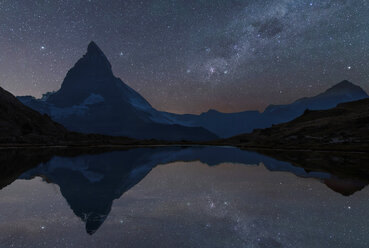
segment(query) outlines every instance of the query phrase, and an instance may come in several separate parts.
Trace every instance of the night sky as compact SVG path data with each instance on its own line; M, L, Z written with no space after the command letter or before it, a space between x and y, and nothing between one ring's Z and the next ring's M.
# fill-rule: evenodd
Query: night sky
M262 110L269 104L288 103L298 98L319 93L342 80L347 79L369 91L369 0L172 0L148 0L144 1L130 0L118 1L90 0L50 1L0 0L0 85L16 95L32 95L39 97L45 92L59 89L67 72L85 52L89 41L94 40L106 54L112 65L114 74L140 93L156 108L177 113L198 113L212 109L228 112L256 109Z

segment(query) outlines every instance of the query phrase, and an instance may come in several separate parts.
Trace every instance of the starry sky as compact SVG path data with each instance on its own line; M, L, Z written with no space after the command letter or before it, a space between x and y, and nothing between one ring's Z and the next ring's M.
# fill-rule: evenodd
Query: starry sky
M41 0L35 1L13 0L0 0L0 86L16 95L32 95L38 97L47 92L59 89L67 72L86 51L88 43L92 40L98 44L112 63L114 74L145 97L155 108L176 113L199 113L212 109L228 112L258 109L263 110L267 105L288 103L298 98L317 94L346 78L369 92L369 0L173 0L119 0L115 1L99 0Z

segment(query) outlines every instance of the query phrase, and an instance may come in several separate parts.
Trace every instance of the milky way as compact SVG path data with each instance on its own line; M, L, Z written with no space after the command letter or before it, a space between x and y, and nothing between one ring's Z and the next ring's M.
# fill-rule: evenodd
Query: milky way
M39 97L46 91L58 90L66 73L85 52L89 41L94 40L106 54L112 64L115 75L139 92L155 107L163 110L181 113L200 113L210 108L230 112L254 109L262 110L269 104L287 103L301 97L317 94L342 80L347 79L369 91L369 1L365 0L262 0L188 0L114 1L92 0L48 1L0 0L0 86L17 95L33 95Z

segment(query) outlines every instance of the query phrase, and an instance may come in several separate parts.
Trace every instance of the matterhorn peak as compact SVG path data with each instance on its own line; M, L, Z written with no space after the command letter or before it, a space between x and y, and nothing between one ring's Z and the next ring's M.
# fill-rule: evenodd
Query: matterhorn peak
M97 45L94 41L91 41L88 46L87 48L87 52L82 59L87 60L88 63L96 65L100 67L104 67L107 69L111 70L111 65L107 58L103 52Z
M102 51L97 45L94 41L91 41L88 46L87 49L87 54L85 55L96 55L106 57Z
M90 41L90 42L87 49L89 51L95 51L93 50L101 51L101 50L94 41Z
M68 72L62 84L61 89L50 96L47 101L59 107L68 107L80 104L93 93L100 94L102 90L105 91L110 90L114 92L113 88L117 79L114 77L110 63L105 55L95 42L91 41L87 47L87 51Z

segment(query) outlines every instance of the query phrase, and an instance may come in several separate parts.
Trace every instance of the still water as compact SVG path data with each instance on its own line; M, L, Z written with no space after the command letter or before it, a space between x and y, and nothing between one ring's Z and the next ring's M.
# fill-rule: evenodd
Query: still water
M366 170L362 169L367 158L360 155L343 156L335 154L301 155L272 156L254 152L225 147L163 147L159 148L141 148L100 153L94 152L75 152L39 154L35 151L2 151L0 189L0 247L213 247L369 247L369 194Z

